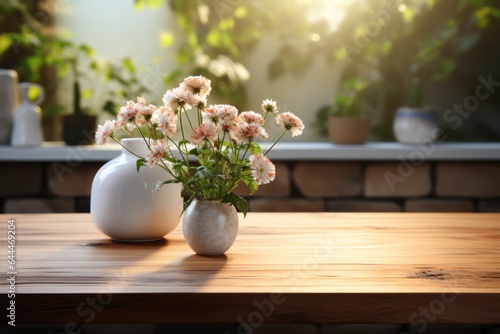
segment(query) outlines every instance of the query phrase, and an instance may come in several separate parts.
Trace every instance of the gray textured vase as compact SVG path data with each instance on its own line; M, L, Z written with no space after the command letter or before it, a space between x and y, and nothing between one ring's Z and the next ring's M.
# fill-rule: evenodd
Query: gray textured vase
M18 103L19 97L18 77L17 72L12 70L0 69L0 145L9 144L10 140L12 122L15 109Z
M223 203L217 200L199 200L195 199L188 207L185 211L183 217L183 230L184 236L188 244L195 253L199 255L208 255L212 256L224 254L232 245L236 238L238 231L238 216L235 208L227 203Z

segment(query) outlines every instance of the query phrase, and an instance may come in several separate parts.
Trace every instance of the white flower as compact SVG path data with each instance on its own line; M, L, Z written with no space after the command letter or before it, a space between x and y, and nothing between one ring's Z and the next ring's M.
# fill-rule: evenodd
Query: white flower
M108 139L113 133L116 128L115 126L116 124L115 120L108 120L102 125L98 125L98 129L96 130L95 139L97 144L100 145L104 145L108 143Z
M255 123L260 125L264 125L265 120L264 119L261 115L252 111L247 111L243 112L238 116L241 121L245 123Z
M184 107L184 109L189 109L193 106L197 106L200 101L200 97L195 95L190 91L182 87L178 87L171 90L167 90L163 97L162 101L163 101L164 105L173 110L180 111L178 107Z
M267 139L268 135L264 128L260 124L256 123L248 123L240 122L234 132L231 133L234 140L238 143L248 143L256 138Z
M267 113L273 113L278 112L278 108L275 101L274 101L270 99L267 99L263 101L261 106L263 111Z
M166 91L162 99L163 102L166 107L170 109L175 111L176 110L178 106L178 102L176 98L175 97L173 89L171 89Z
M151 144L150 149L147 153L146 156L146 161L148 166L152 168L155 164L163 160L168 149L168 145L166 141L164 140L157 140Z
M292 138L293 137L301 135L304 128L304 125L301 119L296 116L292 113L288 112L286 112L276 116L276 123L279 125L283 126L286 130L290 130L292 134Z
M157 107L151 104L149 105L145 105L140 104L136 117L136 123L139 125L145 125L151 119L153 114L157 109Z
M131 100L129 100L126 105L120 108L117 118L117 127L126 126L128 130L132 130L136 127L134 123L136 119L137 114L139 110L137 103Z
M203 76L190 76L186 78L183 81L180 86L181 87L189 91L193 94L199 95L200 98L203 99L210 93L211 89L211 81Z
M267 184L274 180L276 175L275 168L274 164L270 160L270 159L262 154L256 154L258 155L253 155L249 157L249 165L252 172L252 175L257 183L257 184L261 185L263 184Z
M160 130L165 137L172 137L176 132L177 126L176 121L177 123L177 116L166 107L163 106L153 114L152 119L151 118L152 123L157 125L157 129Z

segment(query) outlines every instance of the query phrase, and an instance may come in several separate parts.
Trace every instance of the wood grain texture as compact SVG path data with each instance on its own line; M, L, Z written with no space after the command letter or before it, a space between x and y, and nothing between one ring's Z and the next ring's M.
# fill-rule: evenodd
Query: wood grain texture
M500 214L402 213L249 213L246 219L240 218L240 231L235 243L224 257L203 257L194 255L183 239L181 225L164 239L156 242L131 244L111 241L94 227L89 214L48 214L16 215L17 243L16 311L18 324L64 323L71 321L81 323L235 322L302 323L409 323L423 321L435 323L500 323ZM0 215L2 230L0 256L6 260L6 227L9 216ZM7 291L6 279L1 279L0 290ZM6 261L1 260L2 275L6 272ZM7 301L7 294L1 294L2 303Z

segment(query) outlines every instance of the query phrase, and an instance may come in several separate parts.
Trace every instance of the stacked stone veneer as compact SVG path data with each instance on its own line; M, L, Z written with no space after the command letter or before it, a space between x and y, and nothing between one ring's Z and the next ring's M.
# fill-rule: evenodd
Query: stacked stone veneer
M456 212L500 212L500 162L492 161L431 161L415 166L398 162L344 161L296 161L282 161L276 163L277 176L275 181L260 188L254 195L248 196L244 186L238 188L235 192L248 198L251 211L316 211L389 212L393 211ZM0 167L0 206L3 213L89 212L91 182L96 172L104 162L83 162L75 166L70 166L64 163L20 162L1 162Z

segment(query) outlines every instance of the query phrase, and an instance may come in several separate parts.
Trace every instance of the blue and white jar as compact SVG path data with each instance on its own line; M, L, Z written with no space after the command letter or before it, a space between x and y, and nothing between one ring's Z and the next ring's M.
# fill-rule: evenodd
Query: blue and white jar
M397 111L393 125L393 132L398 142L408 144L429 143L435 141L438 136L438 128L435 113L431 110L419 108L405 107L400 107Z

